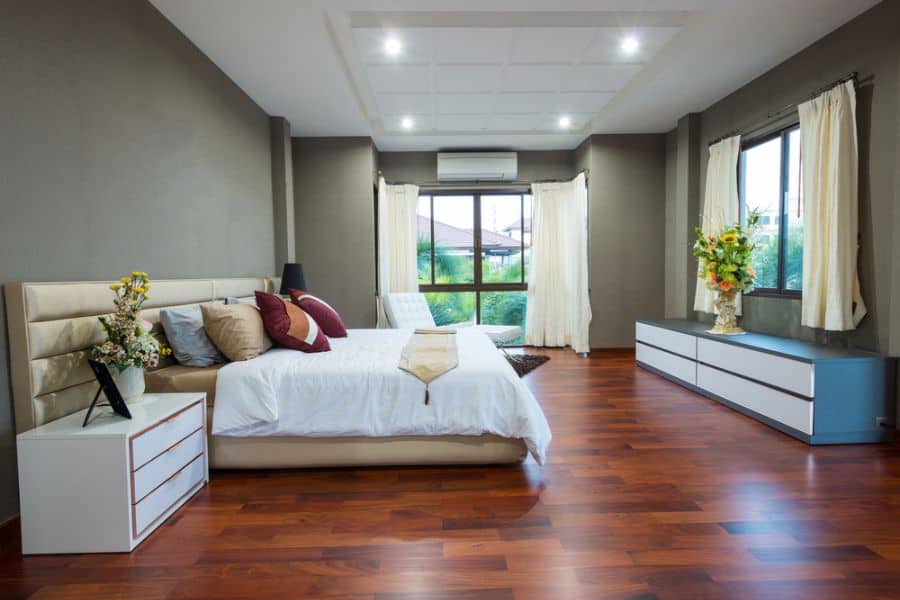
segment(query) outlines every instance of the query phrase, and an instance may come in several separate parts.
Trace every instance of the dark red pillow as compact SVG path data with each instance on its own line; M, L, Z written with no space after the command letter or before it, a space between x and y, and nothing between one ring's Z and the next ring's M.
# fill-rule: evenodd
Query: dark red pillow
M291 289L289 291L293 303L302 309L311 316L316 321L327 336L332 337L347 337L347 330L340 316L334 308L324 301L306 291Z
M301 308L272 294L256 291L256 302L261 314L264 327L269 336L276 345L305 352L315 352L330 351L330 346L323 332L314 319Z

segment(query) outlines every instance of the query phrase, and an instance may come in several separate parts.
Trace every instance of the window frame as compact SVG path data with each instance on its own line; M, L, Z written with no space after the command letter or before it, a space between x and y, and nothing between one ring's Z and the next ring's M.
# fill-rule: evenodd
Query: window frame
M476 324L481 324L481 292L527 291L527 281L525 267L525 239L524 235L525 219L524 210L525 196L531 194L528 188L514 188L516 189L478 190L455 190L423 189L419 191L420 197L428 195L430 204L430 261L431 283L418 282L420 293L439 292L474 292L476 301L475 314ZM435 196L461 196L472 197L474 214L473 227L473 283L449 284L435 284L434 201ZM517 283L483 282L482 260L481 196L512 196L518 194L520 205L520 241L521 281Z
M777 258L777 276L775 288L768 288L756 287L746 295L750 296L795 299L802 299L802 290L785 289L786 252L788 241L788 215L787 196L790 173L790 147L789 136L795 130L799 132L799 120L769 133L742 141L738 161L738 196L739 219L742 224L746 215L744 198L742 197L743 187L743 182L746 178L746 165L743 152L776 139L780 139L780 145L779 212L778 238L779 242ZM802 177L802 157L799 176Z

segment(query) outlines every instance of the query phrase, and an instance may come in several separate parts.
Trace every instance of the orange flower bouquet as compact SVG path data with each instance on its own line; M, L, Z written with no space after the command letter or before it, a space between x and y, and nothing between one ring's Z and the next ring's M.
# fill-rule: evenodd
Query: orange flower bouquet
M704 280L708 289L717 292L716 306L718 314L715 328L710 332L728 334L743 333L741 329L737 327L735 315L735 301L737 293L746 293L752 291L756 278L756 272L752 265L752 255L756 246L753 240L759 221L759 213L753 210L748 216L746 225L737 224L718 234L703 232L698 226L695 231L697 237L693 249L693 255L699 259L699 267L698 276Z

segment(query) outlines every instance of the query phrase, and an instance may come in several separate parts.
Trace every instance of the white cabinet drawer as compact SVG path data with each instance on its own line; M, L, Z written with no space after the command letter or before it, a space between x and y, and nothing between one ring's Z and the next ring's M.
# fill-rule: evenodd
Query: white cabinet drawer
M696 363L692 361L641 343L636 343L636 360L692 385L696 385Z
M131 439L132 470L138 469L157 456L164 452L199 428L203 427L203 405L198 402L180 412L144 431Z
M809 435L813 434L813 402L799 398L701 364L697 364L697 386L704 390Z
M132 474L133 482L133 488L132 503L138 502L187 464L204 453L204 429L199 429L143 466Z
M134 515L134 537L139 537L142 532L204 479L205 466L204 457L200 456L158 487L133 507Z
M638 341L663 349L690 359L695 359L697 354L697 338L694 336L638 322L636 326L635 336Z
M701 338L698 341L697 361L734 373L810 398L814 397L814 364L804 362L728 344Z

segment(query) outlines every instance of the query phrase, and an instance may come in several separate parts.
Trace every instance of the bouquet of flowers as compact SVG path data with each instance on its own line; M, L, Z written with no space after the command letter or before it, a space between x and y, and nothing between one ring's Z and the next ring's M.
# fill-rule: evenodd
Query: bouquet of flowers
M148 297L151 286L147 273L134 271L130 277L124 277L109 287L115 294L114 302L115 310L112 314L98 317L107 335L107 340L92 347L92 359L114 368L120 373L131 367L143 368L156 366L161 356L169 355L171 350L158 342L151 333L152 324L139 318L142 305Z
M695 228L696 238L693 248L693 255L699 259L700 263L699 277L704 279L708 288L726 295L751 292L756 279L756 272L751 263L752 253L756 246L752 239L759 222L759 214L755 210L748 215L746 225L736 224L718 235L704 233L700 227Z

